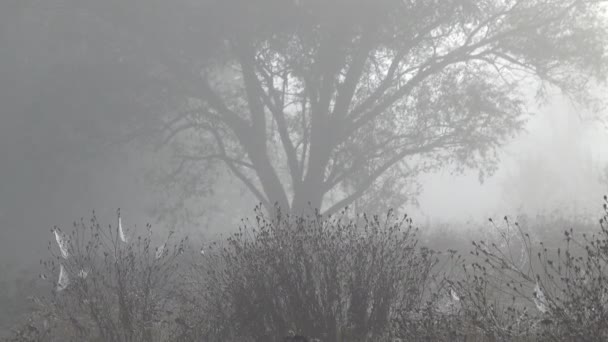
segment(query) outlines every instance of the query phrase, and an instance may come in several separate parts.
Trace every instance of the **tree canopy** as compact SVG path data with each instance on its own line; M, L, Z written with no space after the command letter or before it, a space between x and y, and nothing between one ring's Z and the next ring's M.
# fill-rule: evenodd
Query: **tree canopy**
M210 166L225 165L267 209L272 210L276 204L288 212L301 212L311 207L330 214L356 201L366 207L392 207L414 198L416 175L448 165L456 169L475 168L482 176L495 170L500 145L523 128L531 93L557 89L582 103L589 98L589 88L605 80L607 61L607 24L604 1L578 0L290 0L178 0L171 2L134 0L94 2L61 2L78 28L82 23L97 39L88 43L103 51L104 59L138 74L147 85L141 89L125 89L141 106L133 111L146 112L155 120L143 119L141 112L132 120L138 128L147 120L162 128L157 134L160 143L173 145L175 168L171 173L174 179L205 182ZM123 84L114 84L118 93Z
M214 58L205 61L195 73L197 87L189 110L181 112L167 128L171 138L191 129L197 132L205 149L193 148L182 156L188 163L222 161L267 208L276 204L289 211L302 211L310 206L331 214L358 199L373 203L393 204L407 196L408 185L419 172L451 164L458 168L469 167L492 172L497 160L496 150L508 137L521 130L530 91L556 89L579 100L585 99L591 78L602 81L606 73L606 22L601 1L526 0L376 1L227 1L209 5L221 22L218 34L222 41Z

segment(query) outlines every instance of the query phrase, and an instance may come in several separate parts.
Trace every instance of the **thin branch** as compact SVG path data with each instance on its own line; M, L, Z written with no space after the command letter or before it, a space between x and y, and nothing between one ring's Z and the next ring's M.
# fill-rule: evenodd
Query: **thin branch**
M431 151L441 145L443 139L440 139L435 142L426 146L413 149L405 149L372 172L367 178L355 191L333 205L324 212L324 215L334 213L343 208L349 205L363 194L376 180L390 168L407 156Z
M241 118L234 112L228 108L220 96L214 92L206 79L203 79L201 87L201 94L202 96L214 110L221 114L223 121L234 131L237 136L241 136L248 133L247 132L249 126L245 120Z
M301 183L302 170L298 162L296 150L289 134L289 130L286 122L284 110L278 104L283 102L283 100L276 91L273 81L272 76L261 70L260 72L266 81L266 86L271 95L269 95L260 87L259 91L262 95L264 102L271 112L275 120L283 148L286 155L291 176L294 187L300 183ZM272 101L270 96L272 96Z
M234 162L230 161L229 159L225 159L224 162L235 175L238 178L243 182L246 186L266 208L270 208L270 203L263 194L253 183L247 176L238 169ZM217 144L222 154L227 158L226 150L221 136L216 129L211 129L211 132L215 138Z
M373 40L373 30L369 30L371 31L364 35L361 39L360 45L347 72L343 83L339 85L337 94L336 103L332 114L337 120L345 117L347 113L364 70L365 65L371 51Z
M219 160L241 166L246 167L252 170L256 170L253 164L245 162L245 161L227 156L226 154L213 154L201 156L184 154L177 155L178 158L188 161L202 161Z

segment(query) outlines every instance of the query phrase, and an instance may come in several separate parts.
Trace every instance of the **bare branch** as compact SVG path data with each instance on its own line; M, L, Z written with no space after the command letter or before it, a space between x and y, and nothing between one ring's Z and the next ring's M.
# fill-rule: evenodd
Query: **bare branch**
M266 105L270 110L277 124L279 134L287 159L291 177L295 186L301 183L302 169L298 163L296 150L290 136L285 117L284 109L277 104L282 103L283 99L281 99L274 86L272 76L262 70L261 73L266 81L266 86L270 95L266 94L263 89L259 89L259 92L262 93L263 98ZM272 96L273 101L271 101L270 96Z
M270 208L270 203L264 195L243 172L240 171L235 164L235 163L228 158L224 144L221 136L217 130L213 129L211 131L215 138L217 144L221 152L225 159L222 159L225 163L234 174L239 178L254 195L266 208Z
M358 188L353 192L334 204L324 212L324 215L329 215L349 205L358 198L383 174L390 168L407 156L429 152L440 146L443 139L440 139L433 143L426 146L412 149L405 149L383 164L374 170Z

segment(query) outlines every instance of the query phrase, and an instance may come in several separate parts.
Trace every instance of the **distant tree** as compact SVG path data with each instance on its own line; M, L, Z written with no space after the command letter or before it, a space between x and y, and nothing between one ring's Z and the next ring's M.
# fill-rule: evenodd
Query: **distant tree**
M580 101L588 94L587 84L593 76L602 81L606 73L606 41L608 34L601 1L562 0L410 1L316 1L231 0L209 5L208 12L215 13L218 36L222 41L215 57L201 64L194 83L196 90L188 108L167 125L167 140L187 133L189 149L183 150L181 156L183 163L222 161L269 210L277 203L285 211L300 212L311 207L331 214L357 200L379 203L404 200L408 194L403 191L420 171L451 165L457 168L478 168L482 176L496 167L496 150L506 138L520 131L526 110L526 95L536 87L540 94L554 88Z

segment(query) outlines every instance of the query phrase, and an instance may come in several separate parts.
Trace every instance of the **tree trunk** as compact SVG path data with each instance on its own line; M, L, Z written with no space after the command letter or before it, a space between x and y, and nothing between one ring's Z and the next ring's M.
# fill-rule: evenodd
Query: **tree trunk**
M304 182L298 189L294 189L294 195L290 212L293 215L312 215L319 210L320 213L323 200L325 194L321 186L320 182L316 181L316 182Z

